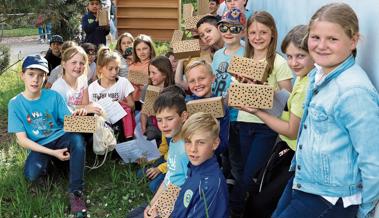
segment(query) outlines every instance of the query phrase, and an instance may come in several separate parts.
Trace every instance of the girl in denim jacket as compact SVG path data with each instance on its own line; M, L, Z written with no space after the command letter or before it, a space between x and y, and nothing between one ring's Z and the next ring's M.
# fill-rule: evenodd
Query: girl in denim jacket
M290 181L286 189L293 189L290 198L282 197L273 216L277 218L292 218L341 217L345 218L366 217L372 217L375 206L379 199L379 167L379 135L377 129L379 122L379 94L368 78L364 70L355 62L356 48L359 37L358 19L351 7L344 3L333 3L321 7L313 16L309 24L309 34L308 45L309 51L316 64L316 68L310 72L309 77L310 82L307 97L305 101L304 112L300 125L296 154L296 157L292 164L291 169L296 170L293 185Z

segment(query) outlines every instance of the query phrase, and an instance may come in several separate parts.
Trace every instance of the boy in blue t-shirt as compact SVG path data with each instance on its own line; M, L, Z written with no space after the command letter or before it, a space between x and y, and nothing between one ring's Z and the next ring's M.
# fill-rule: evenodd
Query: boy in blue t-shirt
M218 147L220 140L218 136L220 130L218 122L212 115L203 112L199 112L189 117L183 126L181 134L185 142L185 150L190 162L188 165L188 169L186 181L182 186L178 197L175 204L174 209L170 217L175 218L187 218L192 217L201 218L210 217L225 218L229 217L228 200L228 193L225 179L220 169L216 158L214 152Z
M87 8L88 12L82 17L82 21L81 22L83 31L87 34L86 35L84 42L94 43L98 48L100 44L106 45L106 37L110 32L110 27L108 26L99 26L99 23L97 18L97 14L101 7L100 0L89 0L88 3Z
M168 170L162 183L150 203L152 206L164 190L171 184L177 187L181 187L185 181L187 170L187 165L189 161L184 148L184 141L180 138L180 133L183 123L187 120L188 114L186 107L184 95L177 93L176 86L169 86L164 89L154 103L154 110L156 115L158 126L162 133L167 139L169 143L167 166ZM152 217L149 213L151 207L147 206L144 212L144 217Z
M8 108L8 133L15 133L18 144L25 148L30 150L25 163L24 176L31 182L35 182L42 174L46 173L47 164L53 156L62 161L70 161L69 187L71 212L76 213L86 210L83 192L83 179L85 155L85 147L83 137L79 134L63 132L63 124L64 116L71 114L63 98L56 91L42 89L44 81L48 72L48 63L46 59L38 55L34 56L27 56L22 65L22 73L21 77L25 85L25 90L9 101ZM82 110L73 113L80 115L86 113Z

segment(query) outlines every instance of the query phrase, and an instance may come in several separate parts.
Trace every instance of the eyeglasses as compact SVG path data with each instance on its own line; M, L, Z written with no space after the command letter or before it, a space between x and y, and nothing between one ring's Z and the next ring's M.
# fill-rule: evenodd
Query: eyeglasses
M92 50L90 50L86 53L89 55L96 55L96 51Z
M239 34L243 29L243 27L241 26L230 26L223 24L222 24L218 26L218 28L221 33L226 33L229 29L230 33L235 34Z

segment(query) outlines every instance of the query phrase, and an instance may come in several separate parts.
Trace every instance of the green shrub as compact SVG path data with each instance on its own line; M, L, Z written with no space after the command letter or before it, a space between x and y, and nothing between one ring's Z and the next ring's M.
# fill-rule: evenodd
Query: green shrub
M0 74L8 67L10 60L10 48L8 46L4 45L0 45Z

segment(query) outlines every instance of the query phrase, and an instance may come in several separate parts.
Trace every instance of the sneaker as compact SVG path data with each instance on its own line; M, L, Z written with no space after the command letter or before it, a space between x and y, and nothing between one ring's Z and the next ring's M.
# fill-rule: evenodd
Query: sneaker
M71 213L86 212L87 210L85 203L84 195L82 191L75 191L69 194L69 199L70 203Z

